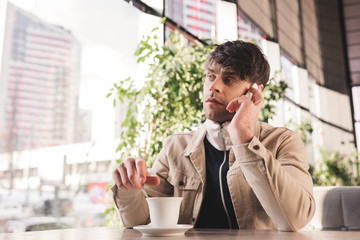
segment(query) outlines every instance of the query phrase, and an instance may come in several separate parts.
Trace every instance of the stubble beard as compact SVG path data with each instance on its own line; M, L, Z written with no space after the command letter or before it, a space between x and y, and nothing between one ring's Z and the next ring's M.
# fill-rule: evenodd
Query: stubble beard
M206 102L205 104L204 102L203 107L206 119L213 120L211 121L217 122L221 124L227 121L231 121L235 114L233 113L228 112L225 108L224 110L219 109L215 109L219 107L208 106L205 106Z

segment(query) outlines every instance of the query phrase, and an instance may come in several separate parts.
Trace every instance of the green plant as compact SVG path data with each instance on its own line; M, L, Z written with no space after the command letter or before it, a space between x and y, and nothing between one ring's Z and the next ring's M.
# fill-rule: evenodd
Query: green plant
M203 92L203 80L205 76L205 67L204 65L213 46L204 46L200 43L195 41L194 45L189 45L185 37L176 31L169 34L169 44L160 48L155 41L157 37L155 33L157 29L154 29L151 35L144 38L139 44L135 54L138 58L138 62L144 62L146 58L152 57L154 63L150 64L149 72L146 78L145 84L140 90L136 90L134 86L134 80L130 78L125 79L114 85L114 87L108 95L109 98L113 93L123 103L125 98L130 100L126 117L122 125L121 142L116 150L120 152L120 160L132 154L136 156L143 156L148 162L149 167L161 149L163 142L167 136L179 131L189 130L204 120L202 104Z
M104 215L105 219L104 220L104 226L111 227L117 227L122 228L123 226L123 224L118 219L116 207L114 203L113 203L105 210Z
M263 91L262 94L265 100L264 105L260 113L259 120L265 122L267 122L274 117L276 113L275 110L276 106L274 104L275 102L280 100L284 98L285 94L285 91L288 87L287 83L283 80L277 81L275 79L278 73L275 73L274 77L271 78L266 86Z
M360 185L360 166L359 155L357 151L355 151L351 154L341 154L337 151L330 151L320 150L321 158L315 166L311 166L309 173L313 176L314 185L321 186L356 186Z
M121 221L118 220L116 207L114 202L111 202L106 209L103 214L104 216L104 226L111 227L117 227L122 228L124 227ZM111 188L114 184L114 182L112 182L108 184L106 190L108 194L112 194L112 192L110 190Z

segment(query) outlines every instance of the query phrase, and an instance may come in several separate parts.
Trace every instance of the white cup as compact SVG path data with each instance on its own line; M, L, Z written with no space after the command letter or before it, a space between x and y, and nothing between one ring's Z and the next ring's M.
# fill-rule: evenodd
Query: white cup
M151 224L152 227L163 228L171 228L176 227L178 221L180 205L182 200L182 197L152 197L150 198L146 198L149 207Z

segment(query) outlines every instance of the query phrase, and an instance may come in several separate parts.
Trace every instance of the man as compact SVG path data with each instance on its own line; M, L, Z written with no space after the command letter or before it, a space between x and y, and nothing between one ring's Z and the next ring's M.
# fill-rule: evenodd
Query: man
M219 45L211 54L206 65L207 71L204 87L204 96L203 103L206 120L199 130L173 135L167 138L163 148L149 173L147 170L145 160L140 157L126 159L112 172L116 184L113 189L115 204L119 209L122 221L126 227L149 223L149 212L144 195L141 190L143 187L149 196L181 196L183 199L180 210L179 223L192 224L198 228L278 229L285 231L297 231L309 222L315 212L315 204L312 193L312 179L308 172L305 149L300 137L295 133L285 128L276 128L258 121L259 113L264 102L261 92L269 79L270 66L257 45L241 41L232 41ZM258 86L258 90L252 87L255 82ZM246 96L248 92L253 96Z

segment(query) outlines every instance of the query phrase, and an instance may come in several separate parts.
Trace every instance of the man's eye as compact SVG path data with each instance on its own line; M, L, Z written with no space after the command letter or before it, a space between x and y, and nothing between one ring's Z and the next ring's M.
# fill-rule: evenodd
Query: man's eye
M207 74L207 78L211 80L215 78L216 77L212 74Z
M225 83L229 83L233 82L233 79L231 78L225 78L224 81Z

